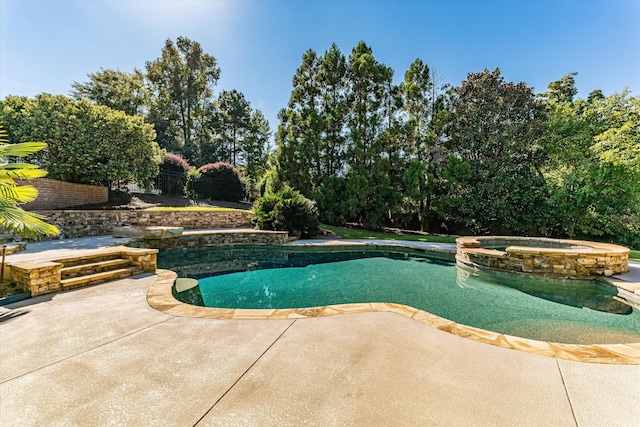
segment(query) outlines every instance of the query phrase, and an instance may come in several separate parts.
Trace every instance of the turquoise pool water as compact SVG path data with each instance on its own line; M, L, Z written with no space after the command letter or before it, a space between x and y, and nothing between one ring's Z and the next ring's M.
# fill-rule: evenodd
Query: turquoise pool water
M207 306L230 308L294 308L365 302L390 302L408 305L463 324L506 334L547 341L581 344L640 342L640 312L614 298L616 288L596 282L534 280L508 275L474 275L452 263L429 258L419 251L407 250L368 250L348 248L316 249L294 249L245 247L161 253L158 263L160 267L174 269L181 277L198 277L198 287L175 295L181 301Z

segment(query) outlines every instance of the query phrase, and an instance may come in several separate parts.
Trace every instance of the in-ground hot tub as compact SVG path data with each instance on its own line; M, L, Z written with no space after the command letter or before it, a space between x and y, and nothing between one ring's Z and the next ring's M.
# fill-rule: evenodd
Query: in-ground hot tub
M456 240L457 246L456 261L459 266L508 272L530 274L553 278L592 279L599 276L609 276L626 273L628 269L629 249L618 245L585 241L529 237L514 237L484 236L482 237L461 237Z

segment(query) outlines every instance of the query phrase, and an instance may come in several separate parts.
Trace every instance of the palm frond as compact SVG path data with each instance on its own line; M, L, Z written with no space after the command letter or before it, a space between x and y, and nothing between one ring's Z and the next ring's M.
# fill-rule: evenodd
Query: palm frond
M0 144L0 157L12 156L17 157L21 157L36 153L47 147L47 144L43 142L27 142L11 144L4 142Z
M27 203L35 200L38 194L38 190L33 186L29 185L17 186L0 186L0 198L6 200L8 204L18 204Z
M30 180L46 176L47 175L47 171L41 169L30 167L23 168L21 167L17 168L11 167L16 164L7 164L5 165L0 165L0 181L12 180L17 179L23 179Z
M19 208L0 203L0 227L5 230L10 231L29 239L37 239L44 235L55 235L59 234L59 230L53 225L44 222L45 217L31 212L25 211Z

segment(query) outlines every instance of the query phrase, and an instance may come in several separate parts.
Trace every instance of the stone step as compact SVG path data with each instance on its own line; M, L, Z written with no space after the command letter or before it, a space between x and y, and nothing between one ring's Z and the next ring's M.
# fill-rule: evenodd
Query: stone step
M60 281L63 289L70 289L100 283L107 281L125 278L141 272L138 267L129 267L120 269L105 271L88 275L65 279Z
M80 265L99 262L108 261L116 259L121 259L121 255L118 253L97 253L95 254L87 254L74 257L60 259L55 261L63 264L65 268L78 266Z
M67 266L67 263L61 270L61 277L63 280L75 277L90 275L96 273L122 268L130 265L130 259L115 258L107 260L94 262L89 262L85 264L79 264L71 266Z

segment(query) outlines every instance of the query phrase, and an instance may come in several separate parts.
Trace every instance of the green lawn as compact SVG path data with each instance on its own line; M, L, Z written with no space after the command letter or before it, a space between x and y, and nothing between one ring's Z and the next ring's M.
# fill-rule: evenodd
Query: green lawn
M629 257L629 259L637 261L640 261L640 250L631 250Z
M247 211L247 210L231 208L214 207L204 206L185 206L183 207L155 207L144 209L147 211Z
M389 233L339 227L322 224L321 228L329 230L342 238L353 239L374 239L397 240L417 241L443 243L455 243L456 236L427 235L403 234Z

